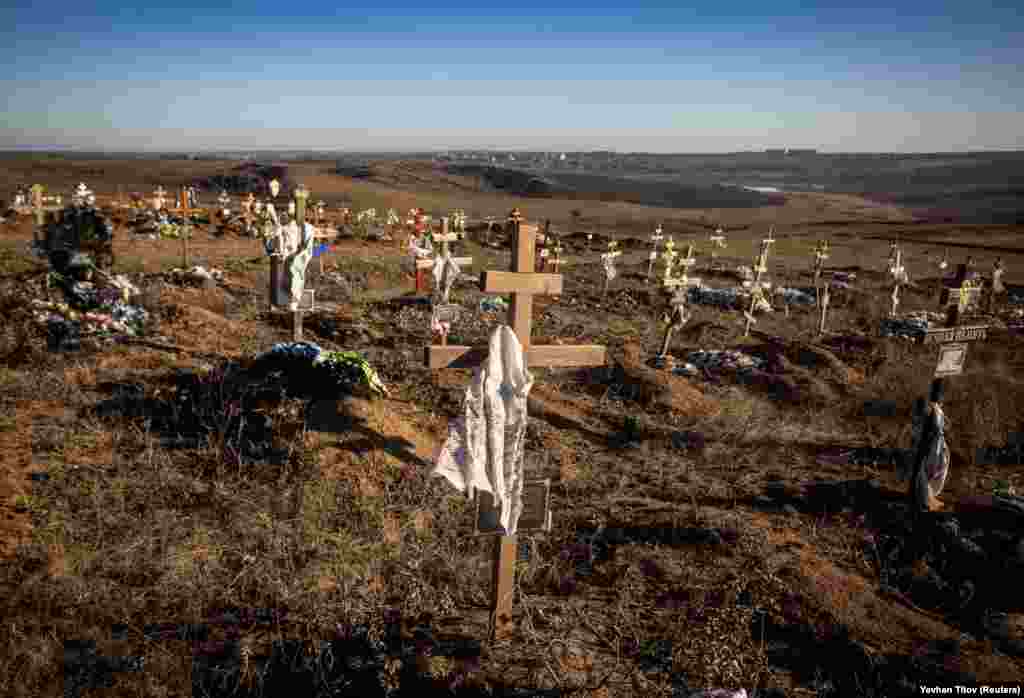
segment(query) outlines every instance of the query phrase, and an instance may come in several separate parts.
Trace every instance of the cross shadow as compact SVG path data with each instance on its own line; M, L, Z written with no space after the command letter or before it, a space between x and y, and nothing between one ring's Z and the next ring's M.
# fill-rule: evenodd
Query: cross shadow
M414 453L415 445L406 439L395 436L388 436L368 427L365 419L342 413L338 409L339 401L330 399L310 400L305 410L306 420L306 428L311 431L338 434L360 434L363 438L349 439L339 446L344 450L359 454L377 448L400 460L425 468L430 468L433 464Z

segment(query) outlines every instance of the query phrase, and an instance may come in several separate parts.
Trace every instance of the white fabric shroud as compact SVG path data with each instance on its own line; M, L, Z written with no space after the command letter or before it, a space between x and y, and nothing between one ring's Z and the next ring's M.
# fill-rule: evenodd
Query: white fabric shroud
M305 222L303 232L300 236L299 225L293 220L287 225L282 227L282 237L285 241L288 256L285 261L289 283L289 292L292 305L296 304L300 301L305 285L305 277L308 265L312 258L315 228L310 224Z
M608 254L603 254L602 256L606 277L610 281L617 277L617 271L615 267L615 256Z
M904 482L912 477L915 464L913 460L918 452L927 422L932 421L930 438L925 457L925 468L929 486L932 496L938 497L944 486L950 463L950 453L945 436L946 420L941 406L937 403L929 403L923 414L915 407L913 418L913 433L910 453L912 458L904 459L904 465L898 469L898 478Z
M477 490L491 493L500 512L500 523L508 535L515 534L521 513L524 478L525 437L527 422L527 399L534 379L526 369L522 347L513 330L506 325L500 325L491 333L488 356L483 365L477 368L464 396L463 415L450 424L448 438L438 452L431 475L444 477L454 486L472 498Z
M455 281L460 275L461 269L459 265L451 255L449 250L437 255L434 260L433 273L435 287L435 291L442 303L447 303L451 289Z

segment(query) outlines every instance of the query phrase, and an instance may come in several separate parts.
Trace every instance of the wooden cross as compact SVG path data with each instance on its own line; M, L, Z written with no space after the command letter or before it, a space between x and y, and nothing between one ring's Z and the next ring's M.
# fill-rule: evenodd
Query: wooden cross
M416 290L417 294L426 292L426 271L433 268L435 264L434 259L417 259L415 263L416 273ZM449 220L446 216L441 219L442 228L440 233L433 236L434 240L441 243L442 255L447 255L449 251L449 243L458 240L458 234L449 231ZM457 257L453 259L460 267L472 265L473 257Z
M663 285L669 281L671 277L675 262L675 258L679 255L675 250L675 244L673 238L670 236L668 241L665 245L665 252L663 252L663 257L665 260L665 267Z
M608 252L602 255L602 259L605 263L606 273L602 296L607 293L611 278L614 273L614 267L615 259L621 255L621 251L617 249L618 243L614 240L608 242Z
M893 278L894 284L891 299L890 317L895 319L899 302L899 294L901 286L906 280L906 276L905 269L902 262L902 253L896 243L892 241L890 253L890 264L889 271Z
M759 300L763 299L763 291L769 284L761 281L761 276L768 271L767 263L770 246L775 240L772 235L773 227L769 231L769 237L762 240L759 253L755 263L753 279L750 283L752 291L750 307L744 314L746 322L744 336L749 336L750 325L757 323L753 313L757 306Z
M525 367L553 366L572 367L601 366L605 364L605 347L598 345L551 345L535 346L531 344L532 302L534 295L561 295L563 278L558 274L540 274L533 272L535 249L532 229L522 229L517 223L513 226L514 248L510 272L490 271L481 272L479 285L482 292L496 294L511 293L511 303L508 313L508 321L522 346ZM505 637L511 630L515 565L517 549L517 536L500 532L495 542L492 597L492 638ZM430 369L475 367L486 359L487 347L450 346L427 346L425 353L425 365Z
M939 362L936 367L931 387L931 402L940 403L944 390L944 377L962 374L967 352L967 342L987 339L988 326L959 326L960 314L966 303L959 299L955 304L940 299L940 309L946 309L946 318L943 328L928 329L918 341L924 345L940 344ZM920 471L924 466L928 438L926 433L922 438L920 451L914 455L914 471L910 482L909 499L913 512L929 509L928 493L927 488L915 486L923 475ZM968 264L959 264L953 283L943 295L956 296L962 299L962 290L968 282Z
M722 228L717 228L714 234L709 237L710 242L712 243L711 264L711 269L715 271L718 267L718 250L726 247L724 232Z
M827 240L819 240L816 245L814 252L814 256L813 277L815 289L815 299L816 305L819 301L821 276L824 268L824 261L829 258L829 244Z
M968 278L969 273L967 265L958 265L958 272L952 281L945 283L939 302L940 308L946 308L955 307L958 315L962 314L970 307L975 306L982 290L980 285Z
M661 225L659 224L655 231L651 236L651 240L653 244L653 248L649 256L649 264L647 274L647 280L649 283L652 273L654 264L657 259L660 241L664 238Z
M677 287L670 300L671 309L668 318L668 323L659 354L657 359L664 360L667 354L672 335L678 329L684 326L691 316L688 310L688 285L684 285L680 282L674 283Z

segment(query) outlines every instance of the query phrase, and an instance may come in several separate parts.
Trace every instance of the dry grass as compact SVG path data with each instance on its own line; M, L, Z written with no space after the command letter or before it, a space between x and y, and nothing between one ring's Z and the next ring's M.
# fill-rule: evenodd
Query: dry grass
M433 628L480 640L486 636L490 545L467 535L474 514L465 499L426 473L468 375L431 381L418 366L420 347L373 299L408 282L396 271L400 247L348 242L332 261L342 272L376 277L377 288L337 309L338 325L362 324L395 341L395 351L379 352L397 393L415 401L341 399L320 405L289 399L261 407L272 423L270 442L284 457L244 465L226 458L223 432L197 448L171 448L143 416L97 416L94 407L111 399L111 383L135 383L157 403L173 394L173 372L198 370L213 359L248 357L289 335L263 315L265 273L254 240L196 241L194 258L224 269L237 303L221 288L198 290L166 286L147 297L162 333L185 353L129 345L59 357L31 347L0 366L0 445L5 636L0 693L13 696L50 695L60 683L64 640L93 639L102 656L145 656L144 671L117 674L117 695L182 695L192 690L193 651L232 636L247 650L236 683L260 686L258 667L278 640L300 640L312 657L319 642L363 623L378 638L386 633L385 611L398 610L408 626L429 615ZM906 446L911 403L926 390L934 353L895 340L839 358L865 375L861 384L827 368L793 367L804 389L832 390L832 403L781 400L736 379L660 381L639 369L657 400L610 399L605 386L541 375L531 397L530 472L553 478L554 530L547 536L526 536L533 549L519 569L516 629L511 641L486 644L479 671L449 657L419 658L424 674L550 688L588 696L671 695L671 674L685 673L693 686L781 687L790 695L813 695L812 681L771 653L778 626L816 632L819 644L804 647L815 663L847 655L830 643L844 630L876 654L910 655L919 642L960 636L957 620L915 611L879 593L877 568L862 544L871 524L854 510L791 514L761 511L752 501L772 480L795 492L811 481L875 477L890 494L903 488L884 467L818 465L814 456L825 446ZM969 464L975 449L1022 430L1019 339L1009 338L972 351L966 375L949 382L947 400L955 462L947 487L954 499L1022 478L1020 466L995 470ZM301 165L313 192L348 197L359 207L455 206L461 203L450 188L415 194L372 183L338 180L318 165ZM873 335L881 315L881 283L866 281L866 292L837 305L834 328ZM648 355L652 310L595 319L584 329L616 349L641 337ZM122 271L151 274L181 262L174 243L136 243L117 252ZM956 661L992 680L1024 669L1019 660L964 642ZM776 257L796 279L817 234L790 238L777 233ZM850 239L834 244L836 264L875 262L885 254L885 242ZM36 268L21 252L27 229L23 225L2 239L0 266L9 274ZM760 211L745 218L750 233L731 236L729 254L748 264L768 216ZM242 623L235 631L213 621L227 607L284 611L277 623ZM653 212L619 203L587 207L588 217L631 221L643 234ZM794 338L813 327L813 314L794 310L790 319L768 318L758 329ZM663 541L663 531L713 528L735 536L721 544ZM152 639L150 624L207 624L206 639ZM599 296L598 267L581 262L573 273L582 300ZM588 530L629 527L633 538L600 549L586 545ZM464 209L501 216L513 199L481 195ZM741 329L716 311L701 309L701 318L728 326L720 335L723 345L738 345ZM860 408L866 398L895 400L896 417L864 417ZM3 287L0 323L30 330ZM566 216L579 202L538 201L537 218ZM615 440L627 417L636 417L642 444L625 447ZM478 268L506 268L508 255L473 249ZM677 212L678 224L733 217L740 214ZM907 293L906 309L933 307L925 290ZM859 203L829 199L820 205L852 213ZM700 446L672 442L681 431L702 435ZM180 165L162 165L155 179L181 173ZM793 208L814 211L813 200L798 196ZM403 349L414 354L409 363L389 363ZM17 344L13 333L3 340L3 357ZM683 336L675 346L682 352L695 343ZM380 673L395 677L394 659Z

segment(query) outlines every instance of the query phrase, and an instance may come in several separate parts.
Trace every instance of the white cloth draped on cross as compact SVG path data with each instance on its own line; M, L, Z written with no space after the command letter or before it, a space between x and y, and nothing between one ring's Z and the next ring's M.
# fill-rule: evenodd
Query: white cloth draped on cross
M455 259L451 255L450 250L444 250L435 256L433 271L435 290L440 303L448 303L451 288L461 272L461 268Z
M613 280L618 275L615 266L615 259L617 255L610 253L601 254L602 261L604 266L606 277L609 281Z
M913 475L915 464L912 460L920 454L921 442L927 433L928 442L926 446L924 468L929 490L932 497L938 497L941 493L950 467L950 451L945 437L946 419L940 403L929 403L923 412L919 407L915 407L913 415L913 433L909 459L905 459L898 473L899 480L908 481Z
M296 307L303 293L307 267L312 258L316 230L313 225L306 222L301 230L297 222L293 220L282 226L272 205L268 205L264 213L264 225L261 229L268 244L268 251L272 256L283 257L292 308Z
M533 384L533 377L526 369L522 347L513 330L506 325L500 325L491 333L488 356L484 364L475 370L473 380L464 393L463 414L450 425L448 438L438 451L432 476L442 476L472 499L477 490L491 493L500 512L500 522L507 535L515 534L523 506L524 462L528 396Z

